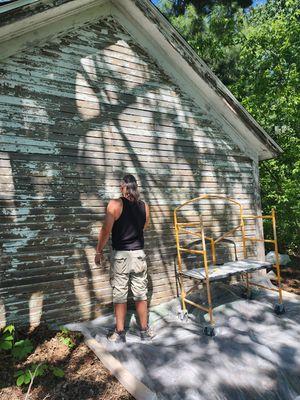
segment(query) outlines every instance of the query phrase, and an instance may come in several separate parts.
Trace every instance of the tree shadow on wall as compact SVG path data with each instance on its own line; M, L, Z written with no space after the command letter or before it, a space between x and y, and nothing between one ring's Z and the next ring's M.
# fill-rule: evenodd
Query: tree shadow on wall
M108 19L62 36L38 49L29 49L11 58L0 68L5 82L3 90L9 105L9 117L4 117L2 125L9 144L3 149L9 153L12 184L5 195L13 204L9 211L11 221L4 220L5 235L2 258L5 265L4 278L1 283L1 296L5 304L6 320L34 324L44 319L48 322L66 322L94 317L111 302L108 270L94 265L94 250L100 222L103 218L108 199L118 195L119 179L127 172L134 173L141 184L143 197L150 205L153 217L151 228L146 234L146 250L151 256L149 267L153 282L152 296L157 291L166 291L166 296L176 295L172 264L175 253L171 211L184 196L190 197L202 193L203 187L202 169L194 160L206 158L195 142L194 130L200 128L195 125L188 129L190 121L185 116L186 111L194 112L194 107L159 68L132 40L128 39L126 47L118 41L128 33ZM184 163L190 175L190 185L180 186L180 163ZM215 178L220 187L224 182L224 174L215 173ZM168 97L165 92L171 87L173 95ZM134 59L136 50L140 60ZM226 185L225 192L231 194ZM173 107L176 100L178 108ZM178 176L174 178L174 170Z

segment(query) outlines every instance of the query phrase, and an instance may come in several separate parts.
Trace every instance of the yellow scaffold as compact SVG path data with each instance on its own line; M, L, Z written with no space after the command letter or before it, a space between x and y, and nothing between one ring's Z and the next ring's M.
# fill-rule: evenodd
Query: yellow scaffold
M182 315L184 319L188 315L186 305L190 304L208 313L210 324L204 327L204 333L209 336L213 336L215 333L214 327L215 323L213 316L213 304L210 283L234 275L241 275L246 279L247 297L250 293L250 286L255 286L273 291L278 292L279 299L274 309L277 314L281 314L285 312L284 306L282 302L282 293L278 247L276 231L276 219L274 208L270 215L244 215L242 204L228 197L217 195L204 195L187 201L174 209L174 222L178 263L177 277L179 278L180 293L182 308ZM219 199L235 205L239 211L239 224L225 233L215 239L211 237L206 236L201 212L199 215L199 221L195 222L180 222L179 211L182 211L185 206L199 203L203 200L214 200ZM247 240L253 243L258 242L270 243L274 246L275 256L275 264L277 275L278 288L271 288L251 281L249 274L255 271L271 267L272 263L261 260L254 260L247 257L247 249L246 244ZM224 263L223 265L217 264L216 249L216 245L227 237L241 230L243 254L243 259ZM246 220L267 219L272 220L273 236L273 240L268 240L262 238L247 236ZM186 297L193 288L186 292L184 286L184 278L194 279L201 282L205 283L206 289L208 307L194 302ZM182 253L187 253L202 256L204 268L198 268L183 270L182 265ZM196 237L201 244L201 249L192 249L181 244L181 235L190 235L195 238ZM208 265L207 242L210 242L212 265Z

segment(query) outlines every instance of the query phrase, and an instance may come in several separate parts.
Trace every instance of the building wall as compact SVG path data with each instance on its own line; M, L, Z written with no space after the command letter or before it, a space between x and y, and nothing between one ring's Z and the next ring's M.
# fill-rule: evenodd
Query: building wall
M29 48L11 57L0 65L1 83L0 110L1 126L0 169L1 206L0 324L15 322L38 324L41 319L53 322L64 322L95 317L111 305L111 290L109 284L109 263L110 249L106 249L107 260L101 268L93 263L98 233L108 200L119 195L119 182L124 173L133 173L139 181L143 198L149 203L151 211L151 225L145 235L150 277L150 298L153 305L176 296L174 273L175 247L172 216L174 207L184 201L205 193L226 195L241 201L246 213L255 212L259 201L253 161L246 157L212 118L189 98L126 32L113 18L109 17L56 38L39 47ZM220 234L237 223L235 210L221 201L206 201L201 208L208 234ZM232 257L232 246L225 242L219 251L220 257ZM198 218L199 208L194 208L187 211L183 218L194 220ZM240 237L236 236L237 252L241 257ZM249 233L254 234L256 227L249 224Z

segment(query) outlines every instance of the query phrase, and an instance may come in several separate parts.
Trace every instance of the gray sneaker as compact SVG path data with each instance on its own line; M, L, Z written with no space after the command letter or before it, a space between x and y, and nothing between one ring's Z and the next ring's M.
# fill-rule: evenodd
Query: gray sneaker
M155 334L152 329L148 326L146 330L140 330L140 332L141 340L144 341L149 340L147 341L152 340L155 335Z
M115 328L115 330L108 333L107 335L107 339L111 342L117 343L124 342L122 343L126 342L126 331L124 330L118 332Z

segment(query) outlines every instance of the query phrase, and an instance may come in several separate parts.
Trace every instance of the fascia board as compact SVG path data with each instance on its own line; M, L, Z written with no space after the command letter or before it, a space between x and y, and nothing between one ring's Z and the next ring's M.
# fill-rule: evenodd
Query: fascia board
M36 14L4 26L0 28L0 58L3 59L10 56L29 44L35 43L39 41L68 30L85 23L110 14L110 4L109 0L75 0Z
M0 14L6 13L6 12L29 5L33 3L35 3L40 0L18 0L4 5L0 5Z

